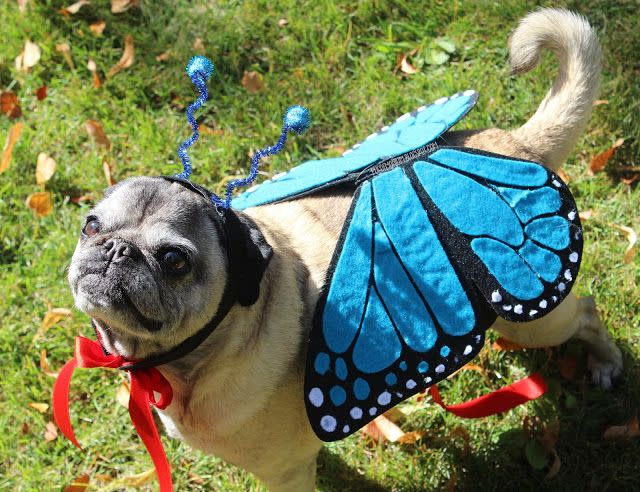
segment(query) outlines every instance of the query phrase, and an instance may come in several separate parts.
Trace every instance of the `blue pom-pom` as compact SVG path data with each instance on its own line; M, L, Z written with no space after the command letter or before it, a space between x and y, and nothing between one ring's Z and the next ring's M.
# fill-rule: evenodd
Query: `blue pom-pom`
M288 108L283 119L286 128L300 134L307 130L311 122L311 116L308 109L299 105L295 105Z
M196 73L199 72L205 76L205 80L208 80L213 73L215 69L214 64L207 58L203 56L195 56L191 58L186 67L186 72L192 79Z

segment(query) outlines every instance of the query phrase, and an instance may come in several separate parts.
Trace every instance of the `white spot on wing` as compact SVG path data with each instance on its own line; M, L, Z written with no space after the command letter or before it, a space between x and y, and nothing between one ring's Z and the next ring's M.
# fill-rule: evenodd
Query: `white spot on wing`
M566 270L564 273L564 276L566 280L571 281L572 279L572 275L570 270Z
M503 305L503 310L508 311L510 311L512 308L512 306L510 305Z
M469 355L472 351L472 347L471 345L467 345L464 350L463 355Z
M572 263L576 263L577 262L579 258L579 254L576 252L574 252L569 255L569 259Z
M440 105L447 101L448 99L447 97L443 97L438 99L432 104L439 105Z
M346 424L343 428L343 433L347 434L350 430L350 427L347 425Z
M405 120L411 117L411 113L406 113L396 119L396 122L400 122Z
M530 310L529 312L529 316L533 317L534 316L539 312L536 310Z
M476 92L475 90L467 90L463 92L463 95L469 97L469 96L473 96Z
M415 111L420 112L421 112L425 110L428 106L426 105L422 105L424 106L421 106Z
M337 423L335 418L329 415L326 415L321 418L320 422L321 428L327 432L332 432L335 430L336 426Z
M413 379L409 379L406 383L406 387L409 389L411 389L415 388L417 384Z
M557 180L554 179L552 182L554 186L559 188L561 185L561 183Z
M576 215L576 211L575 210L571 210L573 211L569 212L567 216L569 220L573 221L575 219Z
M378 396L377 400L379 404L385 406L389 404L391 400L391 395L389 392L385 391Z
M514 313L518 314L522 314L523 312L523 306L518 304L514 308Z
M344 151L342 155L345 156L353 152L353 150L351 149L346 150L345 153Z
M362 417L363 413L362 409L358 407L353 407L350 411L350 416L354 419L359 419Z
M271 178L273 182L283 177L287 174L286 172L282 172L275 175Z
M322 392L319 388L315 387L310 390L309 395L309 400L315 407L319 407L323 404L324 400L324 397Z
M260 185L255 185L246 190L246 193L251 193L258 189Z
M367 141L372 139L376 137L379 134L376 132L374 133L373 133L368 136L367 136L365 140Z
M439 374L444 372L445 371L445 367L442 363L435 368L435 372Z
M502 297L498 290L497 290L493 292L491 297L492 301L492 302L497 303L501 302L502 298Z
M566 290L566 286L565 283L561 282L562 283L559 283L557 287L558 291L563 292Z
M543 309L547 308L548 303L547 302L547 301L543 299L539 303L539 307Z

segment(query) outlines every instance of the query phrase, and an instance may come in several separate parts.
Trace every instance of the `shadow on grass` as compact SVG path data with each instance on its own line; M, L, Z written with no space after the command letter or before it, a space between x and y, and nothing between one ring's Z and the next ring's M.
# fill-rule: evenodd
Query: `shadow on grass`
M369 478L362 476L355 468L350 466L337 455L324 448L320 453L318 460L318 483L319 489L323 492L342 492L355 491L388 492L390 489Z

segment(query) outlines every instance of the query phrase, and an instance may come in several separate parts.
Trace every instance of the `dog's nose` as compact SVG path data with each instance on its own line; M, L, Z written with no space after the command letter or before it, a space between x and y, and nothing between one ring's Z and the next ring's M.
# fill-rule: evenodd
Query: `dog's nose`
M123 260L125 258L136 259L141 255L141 251L136 246L121 239L110 239L103 244L103 256L110 262L115 262Z

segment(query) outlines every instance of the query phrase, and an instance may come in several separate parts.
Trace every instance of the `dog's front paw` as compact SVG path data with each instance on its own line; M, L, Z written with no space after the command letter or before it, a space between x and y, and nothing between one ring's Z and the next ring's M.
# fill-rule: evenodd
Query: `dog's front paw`
M591 373L593 383L601 387L602 389L607 390L611 388L613 381L621 375L623 368L623 364L621 351L615 344L611 343L609 350L609 357L605 360L599 358L591 353L588 358L588 367Z

